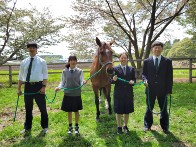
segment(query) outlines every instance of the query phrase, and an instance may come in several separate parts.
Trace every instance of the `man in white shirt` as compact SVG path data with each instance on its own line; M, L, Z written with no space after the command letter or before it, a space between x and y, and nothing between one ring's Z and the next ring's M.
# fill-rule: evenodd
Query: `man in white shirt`
M35 42L31 42L27 44L27 48L30 56L22 61L20 66L20 70L18 78L18 90L17 94L20 96L22 92L21 91L21 87L24 82L24 98L26 114L26 119L24 125L24 130L21 131L21 135L31 131L32 126L32 122L33 118L32 112L33 108L33 100L34 98L38 106L41 113L41 125L43 129L41 133L46 134L48 130L48 116L46 107L45 92L48 76L48 72L47 65L45 60L37 56L37 45Z

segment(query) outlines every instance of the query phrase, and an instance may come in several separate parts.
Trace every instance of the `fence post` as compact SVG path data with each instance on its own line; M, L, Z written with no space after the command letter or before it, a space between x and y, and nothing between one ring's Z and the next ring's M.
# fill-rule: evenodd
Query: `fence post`
M189 82L192 83L192 58L190 58L189 61Z
M12 84L12 68L10 64L9 66L9 85L11 88Z

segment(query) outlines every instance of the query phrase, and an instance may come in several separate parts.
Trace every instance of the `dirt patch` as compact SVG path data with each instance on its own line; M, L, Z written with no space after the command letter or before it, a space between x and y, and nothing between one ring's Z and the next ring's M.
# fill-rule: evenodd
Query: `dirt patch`
M0 111L0 119L1 117L0 124L0 131L4 130L7 126L9 126L13 123L14 117L14 115L15 109L14 112L12 108L5 108L7 109L3 109L1 113ZM25 120L25 111L24 109L20 109L18 108L16 115L15 121L20 122L23 124ZM40 116L41 112L40 114L39 108L35 105L33 109L33 116ZM47 111L58 112L59 110L60 109L56 109L49 107L47 107Z
M2 131L5 127L10 126L13 122L14 117L14 113L12 108L5 108L5 110L4 108L0 114L1 121L0 124L0 131ZM17 114L17 118L16 119L20 121L21 120L23 120L24 116L24 111L18 110Z
M189 81L189 79L187 78L177 78L173 79L174 82L179 83L188 83ZM193 78L192 81L194 84L196 82L196 78Z
M191 145L189 145L189 144L185 142L180 141L178 142L174 142L172 145L172 147L191 147Z

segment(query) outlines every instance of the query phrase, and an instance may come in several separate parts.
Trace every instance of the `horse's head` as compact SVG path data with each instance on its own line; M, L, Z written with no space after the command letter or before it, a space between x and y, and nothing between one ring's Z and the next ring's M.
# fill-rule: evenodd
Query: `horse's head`
M109 43L103 42L100 41L99 38L96 37L96 42L99 47L98 49L98 53L99 63L102 65L100 66L105 66L106 68L106 72L108 75L112 75L114 71L112 61L112 56L113 52L111 46L114 42L115 41L110 41Z

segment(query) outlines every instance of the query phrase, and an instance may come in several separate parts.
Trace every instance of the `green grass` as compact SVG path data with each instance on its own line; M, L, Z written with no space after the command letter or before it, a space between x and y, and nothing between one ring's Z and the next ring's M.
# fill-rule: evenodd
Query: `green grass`
M23 96L20 97L17 115L16 122L13 122L13 115L15 108L17 98L16 91L17 85L13 85L11 88L5 87L0 89L1 100L0 107L0 146L21 146L19 147L34 146L36 147L45 146L49 147L54 146L77 146L84 147L88 146L103 147L109 146L113 147L120 146L128 147L133 146L159 146L163 147L174 146L196 146L196 140L195 142L196 134L195 130L196 110L195 106L196 100L196 83L189 84L187 83L174 83L173 89L171 113L170 118L170 129L172 133L169 135L165 135L162 131L159 124L159 116L154 115L153 131L145 133L143 131L143 119L145 111L145 100L144 87L143 85L134 87L134 96L135 112L130 115L128 127L130 128L130 134L116 135L116 123L114 114L110 115L104 107L104 103L102 101L100 108L101 111L100 122L95 121L96 110L94 102L94 95L91 88L90 82L82 88L83 109L80 113L80 131L81 135L77 137L75 135L71 136L67 136L67 128L68 124L67 119L67 114L60 110L63 94L62 90L58 93L54 103L47 103L49 118L49 133L44 137L38 136L41 130L40 121L40 113L35 103L33 111L34 115L32 132L31 136L25 137L21 136L20 132L23 128L25 112L24 107ZM47 94L50 99L52 99L54 95L54 89L58 84L60 80L60 74L50 76L47 88ZM155 111L159 111L158 106L156 102ZM89 77L89 74L85 74L85 78ZM113 90L110 96L112 97Z

